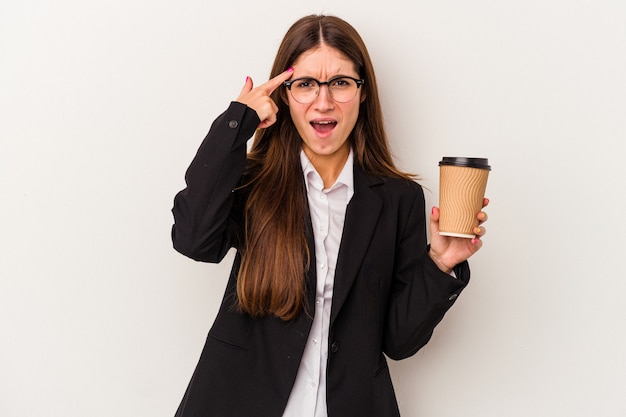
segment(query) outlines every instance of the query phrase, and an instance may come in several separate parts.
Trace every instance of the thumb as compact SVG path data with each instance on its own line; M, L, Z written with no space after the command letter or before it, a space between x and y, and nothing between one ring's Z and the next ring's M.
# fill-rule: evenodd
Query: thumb
M438 222L440 214L439 208L435 206L433 206L431 212L431 221Z
M251 77L247 76L246 79L245 83L240 93L240 97L246 94L252 90L253 86L253 82Z
M435 207L432 207L430 219L430 224L431 234L435 234L438 233L439 229L439 225L438 224L440 216L440 211L438 207L434 206Z

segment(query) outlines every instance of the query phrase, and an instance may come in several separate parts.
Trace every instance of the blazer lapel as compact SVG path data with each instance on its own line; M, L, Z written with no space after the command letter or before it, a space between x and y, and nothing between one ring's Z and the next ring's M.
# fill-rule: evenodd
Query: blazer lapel
M331 326L347 297L361 265L370 242L382 208L382 200L372 188L383 183L381 178L367 176L355 162L354 167L354 194L347 208L343 232L336 266L331 313Z

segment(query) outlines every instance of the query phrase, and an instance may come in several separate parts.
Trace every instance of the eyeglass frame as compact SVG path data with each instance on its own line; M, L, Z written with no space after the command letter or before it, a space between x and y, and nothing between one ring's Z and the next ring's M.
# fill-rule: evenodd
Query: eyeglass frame
M292 80L288 80L283 82L283 86L287 88L295 101L301 104L309 104L315 101L319 96L319 92L324 84L328 87L329 94L331 98L335 101L339 103L346 103L353 99L354 97L347 101L343 102L338 101L333 97L332 92L330 88L330 84L334 81L345 78L353 80L357 85L357 92L366 81L363 79L358 79L350 76L346 76L340 75L332 78L325 82L322 82L312 77L302 77ZM291 90L292 84L297 81L301 81L302 80L308 80L316 82L318 85L319 89L314 99L307 103L302 103L295 99ZM356 91L355 94L356 97Z

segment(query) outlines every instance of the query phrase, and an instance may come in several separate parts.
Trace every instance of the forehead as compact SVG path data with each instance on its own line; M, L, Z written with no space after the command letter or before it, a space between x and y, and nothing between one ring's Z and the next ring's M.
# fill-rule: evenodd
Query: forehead
M350 75L356 75L356 65L340 51L323 44L301 54L293 64L295 77L302 75L331 75L335 74Z

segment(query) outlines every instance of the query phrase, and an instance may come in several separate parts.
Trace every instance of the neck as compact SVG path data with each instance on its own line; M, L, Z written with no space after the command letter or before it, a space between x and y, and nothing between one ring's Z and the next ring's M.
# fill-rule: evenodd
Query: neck
M342 148L336 152L330 155L321 155L311 154L310 150L304 148L305 153L322 179L324 184L324 189L332 187L343 169L347 160L350 150L349 145Z

